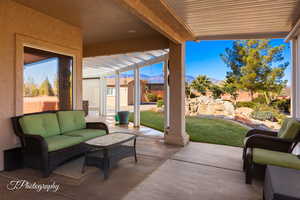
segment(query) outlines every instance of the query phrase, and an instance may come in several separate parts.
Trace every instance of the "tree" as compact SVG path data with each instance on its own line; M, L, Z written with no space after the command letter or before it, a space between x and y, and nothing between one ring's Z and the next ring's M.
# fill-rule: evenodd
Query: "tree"
M39 90L32 77L29 77L25 83L24 84L24 96L27 97L34 97L39 95Z
M39 94L43 96L54 96L54 93L51 85L47 77L42 83L39 89Z
M235 103L238 96L238 87L235 85L237 85L230 77L226 79L223 85L223 89L224 93L230 94L234 101L234 103Z
M192 93L191 87L188 82L185 82L185 94L187 98L190 98Z
M216 99L220 98L223 93L224 95L224 90L222 89L223 88L217 85L213 84L210 88L210 90L212 93L213 98Z
M207 76L203 75L199 75L196 79L192 81L191 86L191 87L199 92L203 95L206 95L207 90L209 90L212 84L212 83Z
M270 44L270 40L264 39L262 40L249 40L235 41L231 49L227 48L224 54L221 54L221 58L230 69L230 70L227 74L226 78L231 80L235 85L239 89L245 90L250 92L251 97L253 98L253 94L259 92L263 93L266 99L266 102L270 103L273 96L277 96L286 85L286 81L282 79L284 75L284 71L289 64L288 62L284 63L283 51L285 47L284 45L277 46L273 46Z

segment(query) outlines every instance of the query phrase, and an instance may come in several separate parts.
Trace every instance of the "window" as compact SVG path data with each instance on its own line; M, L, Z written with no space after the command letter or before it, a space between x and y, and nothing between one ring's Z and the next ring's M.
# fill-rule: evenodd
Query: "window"
M23 113L29 113L45 111L50 110L59 110L57 109L67 110L72 109L72 57L70 57L53 53L36 49L25 47L24 50L24 70L23 78L24 76L23 95Z
M107 96L115 96L115 88L111 87L107 87Z

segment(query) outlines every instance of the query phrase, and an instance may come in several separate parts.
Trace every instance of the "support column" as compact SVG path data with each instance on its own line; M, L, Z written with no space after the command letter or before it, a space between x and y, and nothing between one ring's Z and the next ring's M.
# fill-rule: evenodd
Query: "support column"
M103 116L106 116L107 114L107 82L105 77L103 77L103 84L102 82L103 86Z
M169 85L168 81L169 77L169 67L168 60L165 60L164 63L164 130L165 134L166 134L169 128L170 124L169 115L170 117L169 110Z
M116 71L115 78L115 93L116 91L115 96L115 109L116 115L120 110L120 72L118 71Z
M106 99L107 95L106 92L107 94L106 80L104 76L101 76L99 82L99 115L101 116L105 116L107 114L106 111Z
M134 71L134 125L135 127L139 127L140 125L140 100L141 102L140 95L141 97L140 90L140 72L139 67L136 67Z
M300 116L300 106L298 102L300 102L300 93L299 95L300 87L300 72L299 59L300 57L299 52L300 54L299 48L300 48L299 44L299 40L296 38L295 38L290 42L291 46L291 53L292 67L291 82L292 80L291 89L291 111L292 117L299 118Z
M291 113L293 118L300 118L300 70L300 42L299 37L295 37L291 42L291 50L292 68L292 72L291 77L292 75L291 92ZM299 154L300 152L300 145L298 144L295 148L293 152L295 154Z
M99 116L102 116L103 114L103 93L102 91L103 89L102 85L102 81L103 77L101 77L103 76L99 77Z
M165 143L178 145L185 146L189 141L189 135L187 135L185 128L185 44L176 44L170 41L169 63L170 71L169 79L170 89L170 126L169 130L165 136Z

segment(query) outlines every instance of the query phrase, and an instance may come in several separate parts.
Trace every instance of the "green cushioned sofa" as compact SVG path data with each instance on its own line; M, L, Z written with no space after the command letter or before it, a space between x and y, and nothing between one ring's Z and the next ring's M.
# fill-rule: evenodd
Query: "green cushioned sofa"
M246 183L250 184L255 171L257 172L265 170L265 166L269 164L272 165L285 166L285 160L288 163L295 161L295 157L297 160L298 158L291 154L290 154L293 150L300 140L300 123L298 120L291 118L286 118L283 123L279 131L277 132L257 129L253 129L249 131L246 135L244 142L243 160L244 164L243 168L245 172L246 178ZM280 157L283 158L285 155L287 159L275 159ZM264 160L266 162L261 162Z
M106 125L100 122L86 123L84 116L84 111L78 110L71 111L49 111L37 113L27 114L15 117L12 118L13 127L16 134L20 139L22 147L23 158L25 167L29 167L42 170L44 176L48 177L55 168L64 162L87 151L87 147L82 143L88 140L108 134L108 129Z

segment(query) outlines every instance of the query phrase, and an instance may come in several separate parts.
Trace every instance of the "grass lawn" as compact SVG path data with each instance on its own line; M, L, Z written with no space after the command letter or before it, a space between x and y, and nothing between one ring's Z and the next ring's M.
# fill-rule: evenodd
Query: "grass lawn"
M247 131L246 128L237 124L226 120L220 119L203 118L193 117L186 117L186 128L187 132L190 136L190 140L196 142L201 142L219 144L227 145L232 146L242 146L243 144L244 136ZM163 131L164 124L163 113L158 113L151 111L141 111L141 124L148 127L161 131ZM133 114L130 114L130 121L133 121Z

